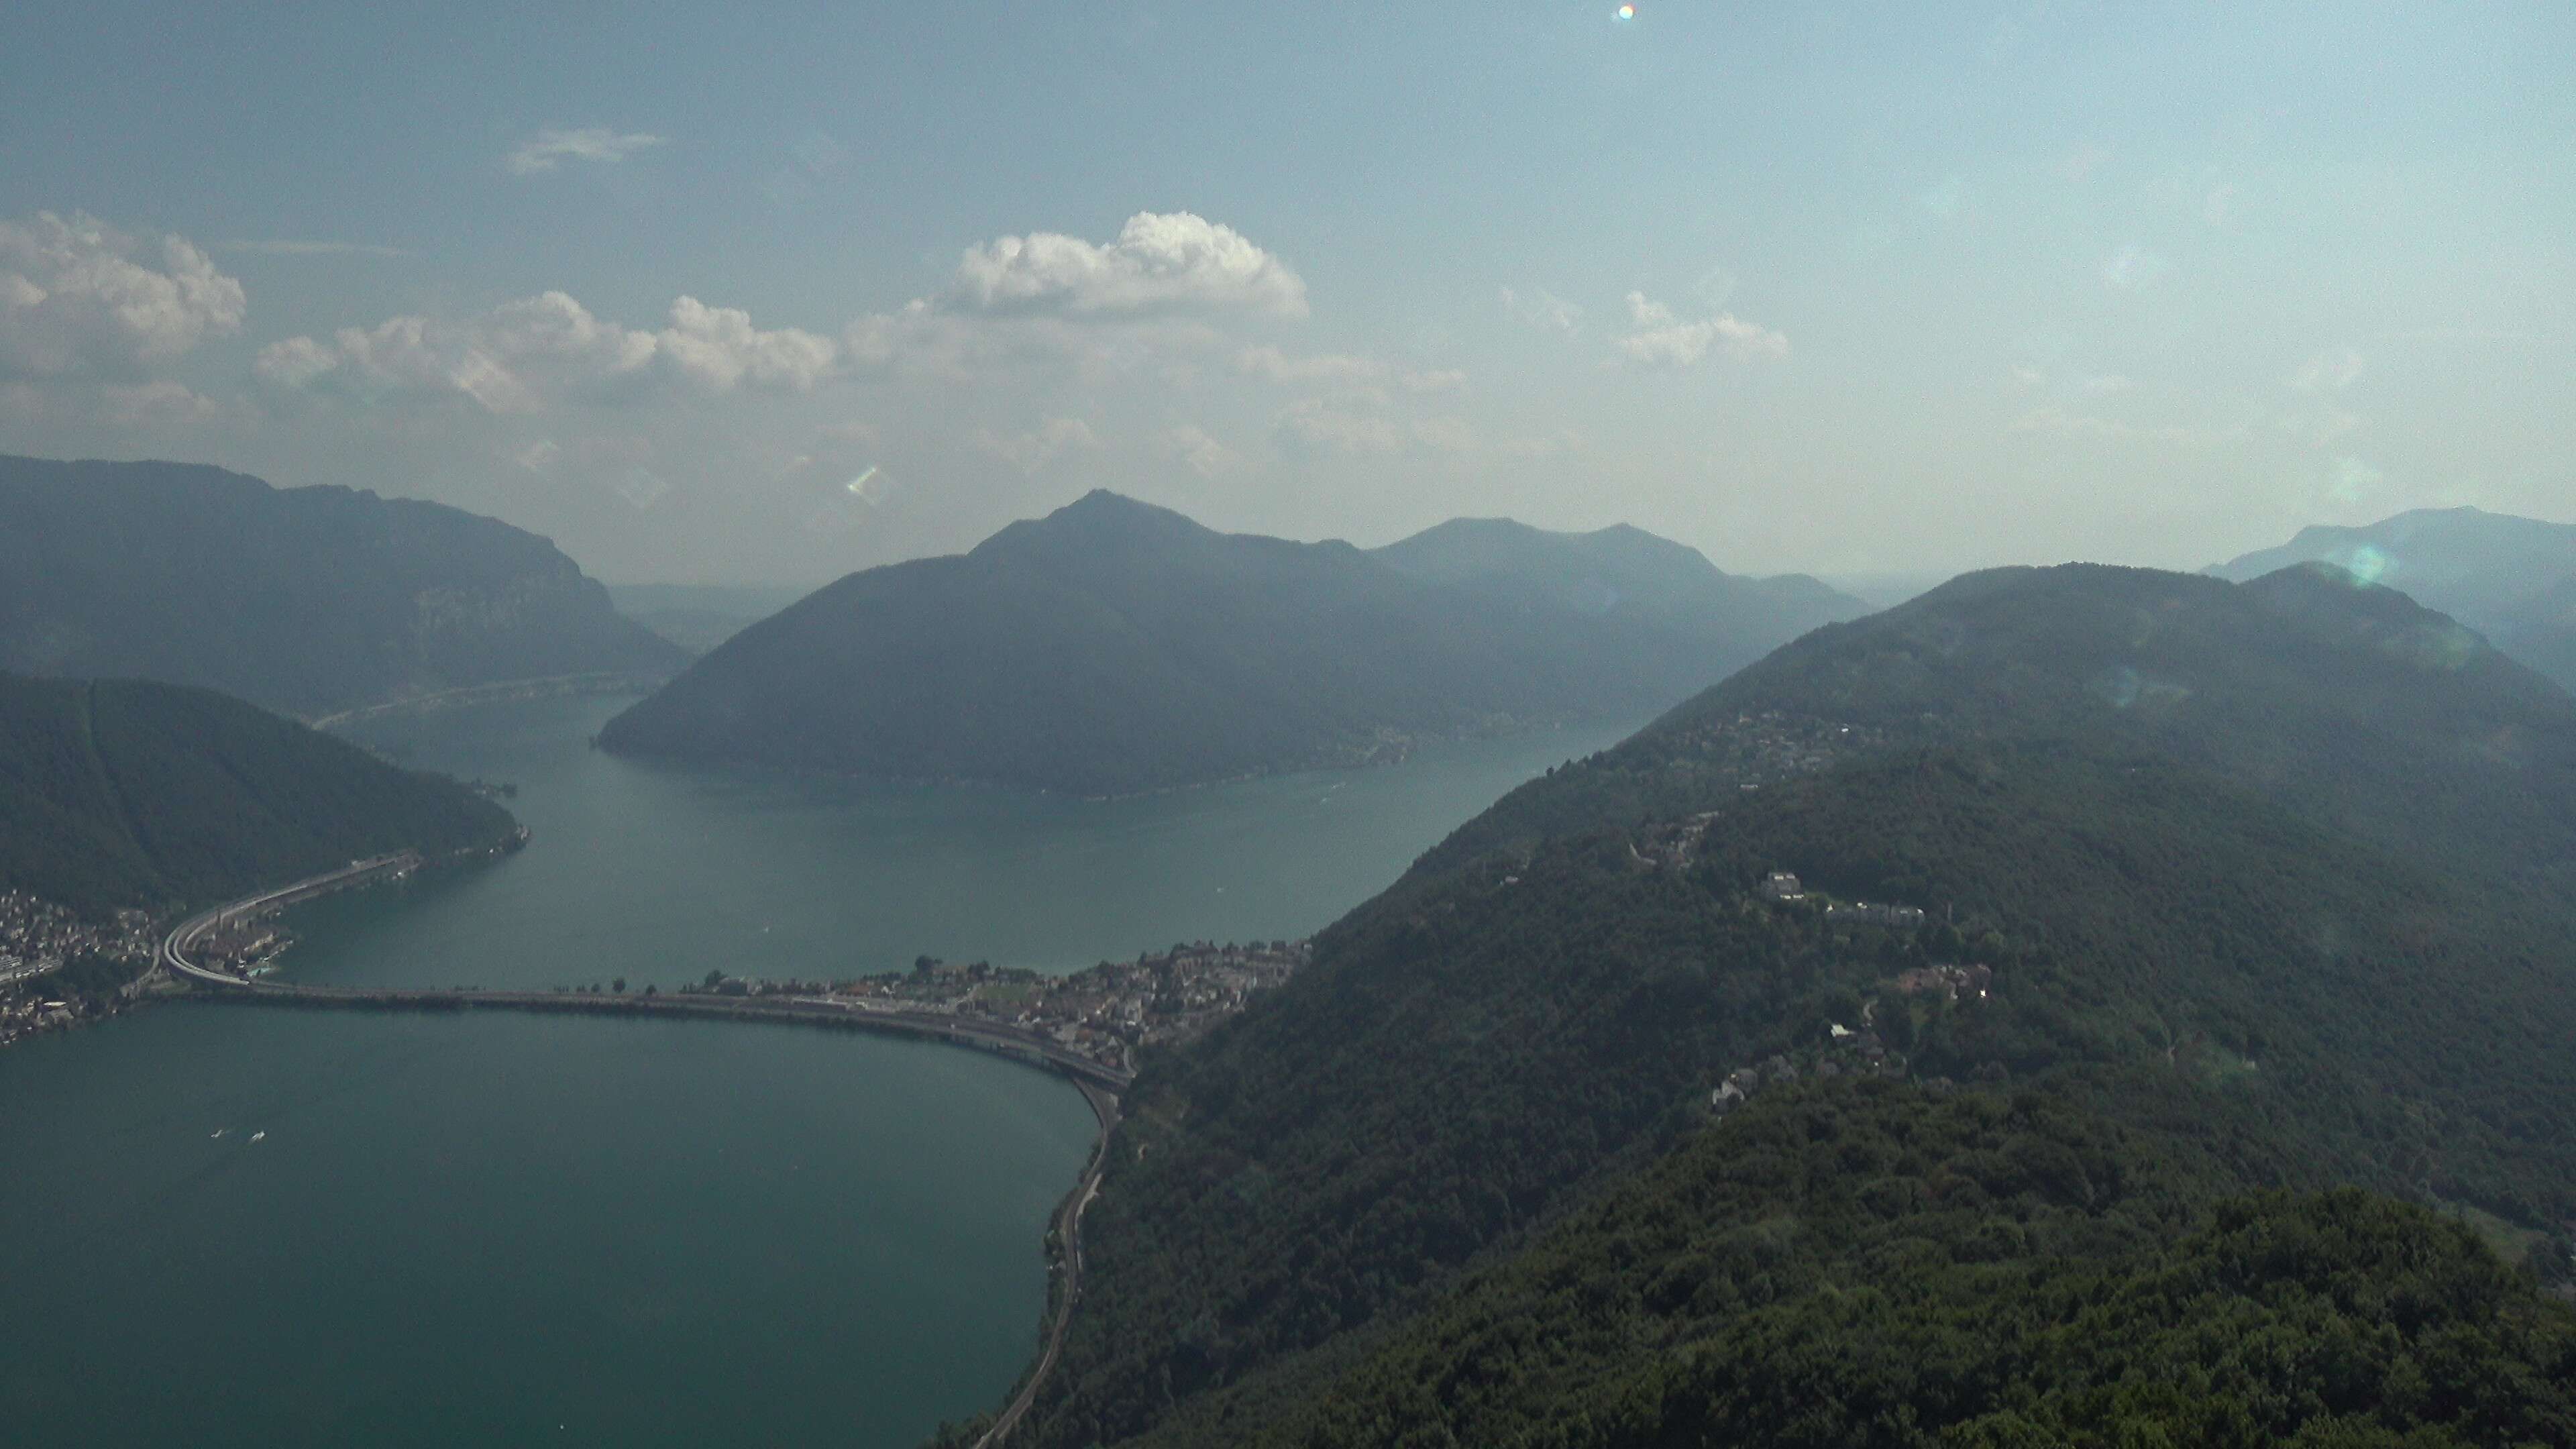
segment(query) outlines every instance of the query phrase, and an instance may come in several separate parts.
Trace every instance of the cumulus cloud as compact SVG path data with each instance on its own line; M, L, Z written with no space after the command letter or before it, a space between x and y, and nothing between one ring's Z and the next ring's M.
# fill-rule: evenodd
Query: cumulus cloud
M1165 456L1178 460L1202 478L1211 479L1239 470L1246 462L1241 454L1196 425L1182 424L1164 430L1155 439L1157 449Z
M1032 475L1061 456L1076 449L1098 448L1099 440L1086 422L1077 418L1048 418L1037 428L1021 433L997 434L989 429L979 431L974 443L978 449L1013 465L1025 474Z
M1284 262L1231 228L1187 212L1138 213L1128 219L1115 240L1102 245L1054 232L1004 237L968 248L959 264L948 303L975 311L1092 317L1161 312L1244 311L1303 317L1307 311L1304 283Z
M2348 348L2317 354L2302 364L2287 380L2289 386L2302 393L2319 394L2337 392L2349 387L2361 377L2365 367L2365 358L2356 350Z
M1376 387L1390 382L1412 392L1436 392L1457 390L1466 384L1466 374L1459 370L1406 370L1379 359L1339 354L1291 355L1274 346L1262 345L1238 350L1234 360L1238 372L1286 385L1339 385L1351 387Z
M238 239L216 243L219 250L257 255L300 257L315 256L358 256L383 259L414 257L418 254L408 249L384 245L320 239L283 239L249 240Z
M2135 244L2128 244L2118 249L2103 264L2103 276L2107 284L2121 290L2138 290L2153 284L2171 273L2173 266L2166 258Z
M1235 357L1236 370L1275 382L1293 384L1378 381L1388 375L1387 365L1377 360L1353 356L1328 354L1293 356L1276 347L1264 345L1242 349Z
M555 172L567 160L594 163L616 163L637 152L666 144L665 137L642 133L617 133L605 127L596 126L574 129L546 128L519 144L505 159L506 168L515 175L526 176Z
M369 398L406 394L461 394L493 413L532 413L566 397L611 395L659 377L705 393L727 393L743 386L774 390L806 390L828 373L840 354L832 339L790 328L762 331L739 309L711 307L685 295L673 303L666 328L634 330L596 316L568 294L552 290L458 322L411 316L392 318L371 329L343 328L327 341L302 335L263 348L253 367L261 381L280 390L341 392Z
M1612 341L1620 359L1632 366L1656 369L1681 369L1697 365L1716 352L1744 359L1786 356L1790 346L1784 334L1722 312L1705 318L1684 321L1668 306L1633 290L1625 298L1634 330Z
M1504 310L1516 320L1540 329L1571 334L1579 325L1585 309L1540 289L1524 293L1507 286L1500 289L1499 296Z
M242 283L218 271L207 256L187 240L172 234L150 245L83 213L66 218L44 211L28 223L0 222L0 375L39 378L85 375L134 376L144 364L176 357L206 338L237 331L247 311Z
M175 381L165 379L131 385L111 384L101 390L100 415L113 426L136 429L184 427L213 421L223 414L220 405Z
M2242 424L2226 428L2143 424L2073 412L2059 407L2044 407L2024 414L2011 424L2011 432L2091 441L2150 442L2183 446L2206 446L2243 438L2250 429Z

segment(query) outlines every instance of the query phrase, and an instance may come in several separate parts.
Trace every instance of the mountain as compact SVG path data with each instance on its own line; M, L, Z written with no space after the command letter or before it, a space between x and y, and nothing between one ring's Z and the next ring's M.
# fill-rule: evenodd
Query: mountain
M1098 491L1042 519L1012 524L965 555L913 561L853 574L733 637L601 732L602 746L625 753L921 779L962 779L1101 796L1388 756L1415 740L1564 720L1632 717L1663 706L1798 632L1861 607L1811 581L1730 579L1691 551L1628 529L1569 538L1492 520L1454 524L1379 551L1213 532L1173 512Z
M1969 575L1889 612L1816 630L1669 712L1628 742L1523 786L1317 939L1314 965L1199 1042L1145 1057L1084 1230L1085 1287L1059 1362L1023 1432L1032 1444L1201 1443L1782 1443L2082 1442L2131 1410L2174 1442L2257 1442L2314 1427L2479 1442L2563 1436L2569 1322L2533 1285L2576 1280L2576 985L2563 951L2576 917L2576 701L2445 616L2332 569L2297 568L2248 582L2074 565ZM2159 1397L2121 1364L2157 1365L2206 1390ZM2230 1361L2224 1346L2268 1333L2280 1357ZM1712 1089L1742 1082L1754 1102L1713 1120ZM1801 876L1805 899L1766 900L1771 871ZM2376 1397L2396 1419L2336 1425ZM2347 1364L2322 1388L2300 1365Z
M605 671L668 672L685 659L681 650L614 612L605 590L542 538L457 509L329 485L280 491L254 478L197 465L0 459L0 667L34 675L146 678L218 689L272 709L308 717L441 689L507 680Z
M2239 582L2303 562L2324 562L2405 593L2483 633L2499 647L2570 688L2576 688L2576 527L2465 508L2409 511L2364 527L2309 527L2284 546L2247 554L2209 572Z
M695 657L702 655L733 635L799 600L808 589L755 586L713 585L637 584L608 586L616 610Z
M221 900L379 854L414 848L428 855L499 845L515 828L509 814L454 781L390 767L354 746L210 691L142 682L35 679L0 673L0 891L23 890L91 917L125 906L154 910Z

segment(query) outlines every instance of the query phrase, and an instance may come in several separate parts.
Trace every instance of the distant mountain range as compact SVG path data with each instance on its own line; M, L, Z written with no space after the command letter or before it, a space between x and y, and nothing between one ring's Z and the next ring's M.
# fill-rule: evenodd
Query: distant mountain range
M2362 527L2315 526L2303 530L2287 545L2247 554L2208 571L2220 577L2243 581L2301 562L2328 562L2366 579L2405 593L2481 632L2500 648L2565 685L2576 689L2576 526L2461 508L2411 511Z
M90 916L125 906L153 910L217 901L337 867L357 858L411 848L430 855L502 843L515 827L508 813L454 781L395 768L347 743L207 690L142 682L33 679L0 672L0 890L22 890Z
M741 630L793 604L811 590L801 588L729 585L634 584L607 586L616 610L678 646L692 657L703 655Z
M1144 1058L1082 1236L1087 1275L1060 1359L1016 1437L1036 1449L1100 1445L1673 1444L2560 1443L2576 1424L2576 1316L2538 1290L2576 1283L2576 978L2576 699L2430 608L2319 565L2245 582L2077 565L1970 574L1887 612L1813 631L1674 709L1627 742L1525 784L1315 941L1314 964L1207 1038ZM1767 899L1770 872L1798 875L1803 899Z
M616 613L605 590L542 537L454 508L329 485L280 491L254 478L204 466L165 463L59 462L0 456L0 667L32 675L141 678L216 688L269 708L308 717L461 686L590 672L671 672L686 660L683 650Z
M1806 630L1866 607L1808 578L1754 580L1725 575L1695 551L1629 528L1564 536L1501 520L1459 520L1379 550L1214 532L1170 511L1098 491L1042 519L1012 524L965 555L918 560L852 574L724 642L663 689L610 722L600 740L609 750L703 762L730 761L896 778L968 780L1102 796L1400 754L1412 741L1552 722L1636 717L1664 707Z

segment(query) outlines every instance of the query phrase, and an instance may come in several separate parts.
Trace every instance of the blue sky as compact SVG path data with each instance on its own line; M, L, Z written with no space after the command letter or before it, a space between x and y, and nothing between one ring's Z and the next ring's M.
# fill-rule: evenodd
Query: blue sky
M1745 571L1920 572L2075 557L2193 567L2328 522L2441 503L2576 517L2576 12L2563 5L1796 6L1647 3L1625 24L1597 4L1203 5L1098 6L352 7L17 5L0 63L0 449L53 455L174 457L449 501L543 531L607 578L802 582L971 542L1003 522L1108 485L1234 528L1377 543L1455 514L1508 514L1558 528L1634 521Z

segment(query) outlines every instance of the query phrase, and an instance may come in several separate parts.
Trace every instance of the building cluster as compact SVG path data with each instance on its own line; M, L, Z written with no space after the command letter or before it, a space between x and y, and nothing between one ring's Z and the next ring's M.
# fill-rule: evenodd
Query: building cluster
M1720 812L1711 811L1692 815L1679 820L1658 822L1648 825L1630 847L1641 859L1662 867L1678 870L1689 868L1711 826L1720 816Z
M1005 1025L1040 1036L1116 1069L1132 1071L1140 1046L1190 1039L1244 1008L1254 994L1281 984L1312 958L1307 940L1242 943L1186 942L1124 962L1106 962L1066 975L921 957L909 972L892 972L835 983L746 980L711 973L708 980L683 991L744 996L788 995L831 1000L865 1010L955 1015Z
M1824 918L1831 925L1875 925L1897 929L1918 929L1927 923L1927 913L1919 907L1862 901L1840 902L1827 900L1824 904ZM1767 874L1758 889L1760 897L1767 902L1783 904L1807 901L1811 897L1796 874L1783 871L1774 871Z
M0 1045L113 1009L118 1001L95 1001L53 979L62 966L89 958L139 964L153 959L159 939L152 917L141 911L121 909L105 921L92 920L22 891L0 892Z
M1901 1058L1891 1053L1873 1030L1866 1026L1856 1031L1835 1023L1825 1044L1793 1055L1785 1053L1730 1071L1710 1093L1710 1109L1723 1117L1769 1086L1789 1084L1804 1077L1827 1078L1845 1075L1903 1076L1907 1067Z
M1831 903L1826 907L1825 918L1829 924L1859 924L1876 925L1897 929L1915 929L1925 925L1926 913L1919 907L1857 901L1848 903Z
M1963 998L1982 999L1987 998L1994 972L1986 965L1935 964L1903 970L1891 983L1892 989L1905 996L1936 994L1946 1002L1957 1002Z
M1698 768L1747 791L1796 776L1819 772L1854 754L1884 746L1886 734L1872 727L1766 710L1700 724L1678 737L1679 752L1693 757Z

